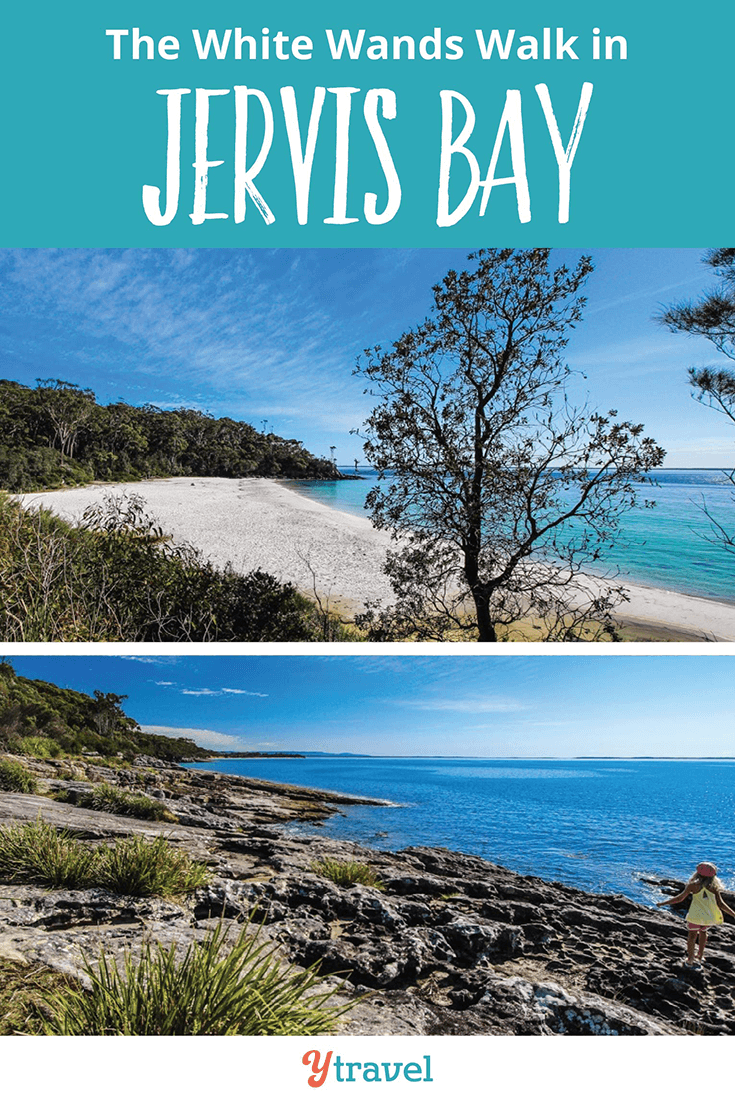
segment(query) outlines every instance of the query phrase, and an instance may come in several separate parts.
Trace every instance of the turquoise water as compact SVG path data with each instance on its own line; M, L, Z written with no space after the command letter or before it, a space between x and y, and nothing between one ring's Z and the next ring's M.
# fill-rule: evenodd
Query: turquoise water
M684 593L735 602L735 556L709 541L711 528L700 507L705 496L708 507L728 530L735 531L735 506L732 495L732 487L721 470L662 470L656 474L655 484L641 486L640 498L657 502L653 509L639 508L623 516L618 539L603 555L603 567L621 572L621 579L669 589ZM295 482L287 483L298 491L334 508L366 517L364 505L367 494L377 481L374 470L360 467L361 481ZM354 468L341 468L346 473L354 473Z
M318 828L329 836L354 840L392 851L410 845L433 845L476 854L517 871L569 884L591 891L618 892L643 902L655 902L663 895L641 881L641 876L686 879L700 860L709 859L717 863L724 885L735 889L735 761L549 760L501 760L438 758L369 758L309 757L302 759L243 759L196 765L200 768L392 800L395 807L347 807Z

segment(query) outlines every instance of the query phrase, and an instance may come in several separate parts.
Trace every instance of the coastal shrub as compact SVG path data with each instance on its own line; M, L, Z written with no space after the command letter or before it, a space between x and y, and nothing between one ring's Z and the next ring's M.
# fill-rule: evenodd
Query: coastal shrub
M35 822L9 825L0 829L0 880L8 882L31 882L54 888L80 889L93 887L104 888L120 894L143 896L158 895L168 897L185 894L205 884L207 880L206 866L192 860L184 851L176 849L162 836L149 841L137 836L121 840L110 846L91 847L65 830L59 830L39 817Z
M175 946L145 945L138 961L126 954L122 967L103 951L95 965L85 959L85 971L91 991L68 989L58 992L53 999L53 1011L43 1030L50 1035L133 1035L137 1036L204 1035L307 1035L333 1033L345 1008L336 1009L326 1005L332 990L323 991L315 965L302 972L278 962L274 951L258 943L258 932L242 931L233 947L226 952L227 928L220 923L201 943L191 945L182 956Z
M18 446L9 447L5 444L0 444L0 486L13 493L23 493L87 483L93 480L94 475L88 468L67 457L62 459L58 452L44 446L29 448L22 455Z
M33 793L36 789L36 784L34 776L22 763L6 758L0 758L0 790L27 793Z
M33 823L11 824L0 829L0 880L8 882L31 882L54 888L85 888L94 883L95 851L75 838L68 831L56 829L40 818Z
M354 861L341 861L329 858L325 858L312 864L312 871L329 879L340 886L350 887L356 884L361 884L383 890L384 886L372 869L367 864Z
M184 851L175 848L164 838L160 836L150 841L137 835L117 842L111 847L104 846L97 850L98 864L96 871L97 883L113 892L138 896L174 896L186 894L205 884L208 878L207 868L202 864L194 861Z
M44 509L29 512L0 492L0 636L7 641L312 641L341 638L342 629L336 617L325 617L315 604L291 586L260 570L241 577L230 569L217 569L192 547L175 545L146 513L141 495L107 495L103 501L85 511L82 525L74 528Z
M78 792L63 790L56 795L58 800L94 810L146 820L176 822L176 818L161 802L154 800L143 794L137 794L107 783L101 783L93 788L91 792Z
M55 741L46 737L40 736L28 736L21 738L18 742L18 752L27 756L39 759L47 759L59 757L61 754L61 749Z

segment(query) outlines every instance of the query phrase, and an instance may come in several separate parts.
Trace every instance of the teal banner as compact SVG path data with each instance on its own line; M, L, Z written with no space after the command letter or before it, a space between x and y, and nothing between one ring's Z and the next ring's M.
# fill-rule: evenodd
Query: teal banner
M2 159L0 246L424 247L502 245L703 246L730 240L733 232L732 53L735 7L722 3L702 6L604 2L430 3L304 4L280 0L258 8L240 3L142 2L50 4L13 5L4 17L2 59Z

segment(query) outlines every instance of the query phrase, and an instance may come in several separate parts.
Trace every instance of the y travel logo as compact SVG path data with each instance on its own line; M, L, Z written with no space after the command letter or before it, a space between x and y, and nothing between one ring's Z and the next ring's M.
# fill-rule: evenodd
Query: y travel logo
M340 1055L335 1055L332 1049L323 1054L315 1049L305 1053L302 1058L302 1063L312 1071L307 1080L309 1086L315 1088L322 1087L328 1079L332 1082L347 1084L361 1082L386 1083L406 1082L415 1083L430 1083L434 1081L431 1075L431 1056L423 1055L419 1061L389 1061L385 1062L344 1060Z

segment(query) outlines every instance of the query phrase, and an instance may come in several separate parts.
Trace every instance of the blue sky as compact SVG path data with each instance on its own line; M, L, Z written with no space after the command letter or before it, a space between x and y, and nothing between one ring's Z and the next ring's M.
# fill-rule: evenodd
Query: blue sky
M100 657L15 655L10 660L19 674L91 693L95 688L127 695L126 710L145 728L162 734L191 737L200 745L229 750L303 750L399 755L513 756L640 755L726 756L735 754L735 656L632 656L465 656L272 657L176 656Z
M365 347L389 343L426 316L431 304L430 287L451 267L465 266L463 250L32 250L0 251L0 345L3 375L33 386L36 377L59 377L93 389L101 402L122 400L168 408L184 405L245 420L283 436L299 438L316 454L327 454L335 444L338 463L349 464L362 453L350 430L359 427L371 407L360 380L351 375L356 358ZM661 306L699 293L714 282L701 263L702 250L592 250L596 268L589 282L586 321L573 333L567 360L578 373L572 384L572 398L639 422L668 450L666 466L730 466L733 453L732 431L726 420L694 403L685 380L687 367L717 360L707 340L668 333L651 319ZM573 263L581 250L555 250L554 259Z

